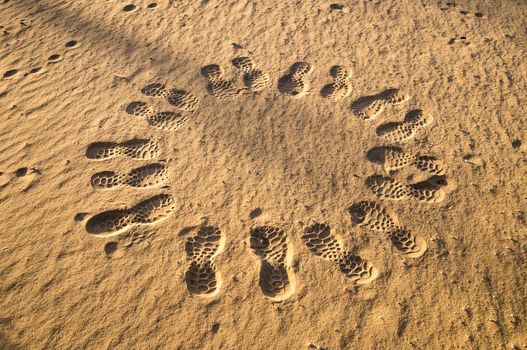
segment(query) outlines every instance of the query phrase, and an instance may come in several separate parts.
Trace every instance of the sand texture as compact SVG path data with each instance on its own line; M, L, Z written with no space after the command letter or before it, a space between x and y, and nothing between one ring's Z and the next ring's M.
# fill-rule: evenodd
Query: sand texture
M275 1L77 0L0 0L0 349L527 349L527 4L524 0L438 2L421 0Z

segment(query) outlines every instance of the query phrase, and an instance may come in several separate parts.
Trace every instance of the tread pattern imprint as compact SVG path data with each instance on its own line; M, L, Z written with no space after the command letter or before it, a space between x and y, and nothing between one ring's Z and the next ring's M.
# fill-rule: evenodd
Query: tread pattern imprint
M280 93L293 97L301 97L305 95L309 92L310 87L309 82L307 78L313 70L313 66L309 63L305 62L295 62L291 67L288 73L280 78L278 84L278 88Z
M145 139L135 139L119 143L113 142L97 142L89 145L86 151L86 158L94 160L108 160L119 156L123 156L138 160L150 160L160 156L160 146L156 141Z
M330 74L334 81L324 86L321 91L321 96L325 98L332 99L338 99L346 97L350 95L351 91L351 77L352 73L350 67L338 65L336 65L330 68Z
M211 64L203 67L202 66L201 73L207 80L207 89L210 95L222 100L228 99L239 95L241 90L237 88L235 79L231 79L229 80L224 78L224 71L219 65L215 64Z
M252 250L260 259L261 265L259 279L259 284L264 295L274 301L281 301L286 299L294 293L295 287L294 275L290 271L290 262L292 254L292 249L288 247L287 238L285 231L279 228L268 226L256 227L250 230L250 246Z
M188 120L187 116L178 112L169 111L159 112L153 107L142 101L133 101L125 109L128 114L144 118L151 126L167 131L176 131L186 124Z
M150 83L140 89L141 93L146 96L153 97L164 97L169 104L182 111L191 112L195 111L199 107L200 101L197 97L190 92L180 89L176 88L168 89L164 84L160 83Z
M407 113L407 114L402 122L384 124L378 127L377 133L383 140L391 142L403 142L414 138L418 131L424 127L432 123L434 119L431 115L425 113L421 110L414 110Z
M444 200L446 193L442 187L430 181L425 181L413 184L406 184L392 177L385 177L378 175L373 175L366 178L365 183L367 188L380 199L399 200L413 199L420 202L431 203L439 203Z
M418 170L432 175L441 176L445 175L445 170L446 170L444 162L431 156L419 155L406 152L399 148L393 147L386 147L383 149L382 160L382 164L385 171L387 173L409 166L411 166Z
M336 265L343 274L357 284L366 284L372 281L378 277L378 270L366 260L344 249L341 241L339 237L331 233L330 228L327 224L320 223L316 223L306 229L302 239L312 253Z
M254 92L259 92L271 86L271 79L269 74L265 72L258 68L251 58L245 56L233 58L232 62L233 66L243 72L243 80L244 84L249 91Z
M157 186L164 184L168 181L168 167L164 164L154 163L139 167L134 169L127 174L116 173L112 171L105 171L94 174L91 179L91 185L95 188L108 189L122 186L126 186L138 188L147 188Z
M185 275L185 279L188 291L193 294L206 297L211 297L216 295L220 290L222 282L221 276L215 265L215 257L221 253L224 247L225 242L225 238L219 228L210 226L203 226L198 228L196 234L188 239L185 245L185 250L190 262L189 266Z
M175 201L172 195L166 194L160 194L142 201L131 207L123 209L106 211L98 214L89 219L86 225L87 232L102 237L114 236L123 232L137 225L149 225L157 223L169 217L175 210Z
M409 96L405 92L399 89L390 89L375 95L362 97L353 103L351 107L352 114L362 120L372 120L378 117L385 109L388 105L399 105L409 100Z
M351 217L352 224L361 227L374 231L386 233L388 237L395 247L397 249L406 256L413 258L421 257L427 251L427 246L426 242L421 236L413 234L410 230L400 225L399 220L396 214L381 204L376 202L367 201L363 201L353 204L348 210Z

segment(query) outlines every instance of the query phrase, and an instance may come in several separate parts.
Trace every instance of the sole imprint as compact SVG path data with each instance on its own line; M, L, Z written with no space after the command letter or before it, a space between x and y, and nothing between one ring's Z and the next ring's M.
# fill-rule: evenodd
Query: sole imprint
M169 89L162 83L152 83L145 86L140 89L141 93L147 96L154 97L163 97L167 99L168 103L180 110L185 111L191 112L195 111L198 107L200 102L196 96L189 92L185 90L175 88Z
M445 173L446 168L444 162L431 156L425 156L417 155L412 153L404 152L401 148L388 146L390 147L377 147L368 151L367 157L370 161L381 164L386 173L388 173L408 166L412 166L418 170L434 175L443 176Z
M93 175L91 179L91 185L95 188L108 189L123 186L128 186L138 188L147 188L162 185L168 181L168 169L166 165L158 163L154 163L134 169L127 174L117 173L110 171L99 172Z
M224 78L224 71L219 65L215 64L205 66L201 68L201 73L207 80L207 89L209 94L219 99L226 99L234 97L239 95L240 91L237 87L234 79L228 80Z
M421 202L430 203L439 203L444 200L446 193L443 188L434 183L426 181L414 184L405 184L398 180L391 177L385 177L378 175L369 176L365 181L366 187L380 199L399 200L404 200L413 199Z
M363 201L352 205L348 210L351 217L352 224L357 226L366 228L370 230L385 233L395 247L397 249L406 256L413 258L421 257L427 251L427 245L425 240L421 237L412 233L406 228L402 227L396 214L391 210L376 202L367 201Z
M160 147L158 143L152 140L144 139L135 139L119 143L111 142L99 142L90 144L86 151L86 157L95 160L105 160L120 156L125 156L133 159L142 160L148 160L156 158L160 155Z
M407 94L399 89L390 89L375 95L362 97L356 101L351 106L351 110L353 115L363 120L371 120L377 118L384 110L389 105L398 105L405 102L410 98Z
M188 239L185 245L186 254L190 260L190 264L185 275L186 282L188 291L193 294L201 296L210 297L215 296L220 290L222 282L221 276L217 269L214 261L216 256L220 254L224 247L225 239L219 228L207 226L203 226L198 228L196 235Z
M313 71L312 65L306 62L295 62L291 67L288 73L280 78L278 84L278 88L280 93L294 97L299 97L303 96L309 92L309 83L307 79L308 75Z
M372 281L378 277L378 270L374 267L366 260L357 255L345 250L342 245L340 238L338 236L331 233L330 228L327 224L318 223L311 226L306 229L302 239L312 253L335 264L343 274L357 284L366 284Z
M349 96L351 92L351 70L349 67L336 65L330 68L330 74L333 78L333 82L330 83L324 86L321 91L321 96L325 98L334 99L338 99Z
M133 101L124 109L128 114L144 118L151 126L167 131L175 131L179 129L187 123L188 119L184 114L169 111L165 112L159 112L157 111L146 103L141 101Z
M252 92L259 92L267 88L271 85L271 80L269 74L256 67L255 63L248 57L238 57L232 60L233 66L240 70L244 73L243 78L244 83L248 90Z
M290 263L292 252L288 247L286 233L281 229L268 226L263 226L251 229L250 234L250 246L254 253L260 258L261 262L259 281L260 286L264 295L276 301L285 300L293 294L295 289L293 275L289 273Z
M85 226L88 233L96 235L100 237L106 237L119 234L137 225L148 225L160 222L165 219L175 211L175 200L171 195L165 194L160 194L145 200L128 209L106 211L96 215L89 219Z
M402 142L414 138L418 130L432 123L434 119L432 116L424 113L420 110L413 110L406 115L403 122L387 123L378 127L377 134L384 140L392 142Z

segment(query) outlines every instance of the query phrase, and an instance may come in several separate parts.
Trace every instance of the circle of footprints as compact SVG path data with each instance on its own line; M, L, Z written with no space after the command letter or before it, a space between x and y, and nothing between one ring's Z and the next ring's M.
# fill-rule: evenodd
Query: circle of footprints
M376 132L380 140L391 144L370 149L366 156L370 161L381 165L386 175L374 174L365 178L365 186L380 200L413 200L419 203L438 203L444 200L446 180L444 162L432 156L405 152L401 144L412 139L425 127L433 122L433 117L418 109L408 112L402 121L394 121L379 125ZM291 265L293 250L285 230L272 226L258 226L249 231L249 244L260 265L259 284L263 294L273 301L283 301L295 293L295 277ZM216 257L224 250L225 236L219 228L210 225L190 228L196 233L187 239L185 249L189 262L185 277L188 291L195 295L209 297L217 295L222 285L221 275L215 263ZM333 232L327 223L315 223L304 229L301 239L311 253L332 265L355 285L368 284L379 276L379 271L371 262L353 252L339 234ZM144 97L165 99L175 110L160 111L146 101L132 101L123 110L128 114L141 119L154 128L174 132L182 128L200 105L200 100L188 90L172 88L157 82L143 86L140 91ZM351 205L348 209L352 225L374 232L383 232L396 250L410 258L419 258L428 250L426 241L401 223L396 213L380 202L364 200ZM149 225L162 221L175 211L175 200L170 194L162 193L145 199L129 207L105 211L91 217L86 224L86 232L101 237L117 235L137 225ZM227 77L219 64L210 64L201 68L201 74L206 80L206 88L210 95L221 100L232 98L244 93L259 93L271 87L273 79L248 56L235 57L231 62L236 71L240 73L243 86L238 86L237 77ZM166 186L169 180L168 164L159 161L132 168L129 172L120 173L108 169L91 175L91 186L97 190L107 190L125 187L144 189ZM160 157L161 149L157 141L148 139L135 139L122 142L96 142L87 147L86 158L97 161L109 161L114 158L122 157L137 161L149 161ZM376 94L362 97L350 104L351 114L361 120L368 121L377 119L388 107L401 105L410 99L401 89L389 89ZM295 62L278 81L277 87L281 95L298 98L310 93L310 76L314 68L309 62ZM328 70L332 80L321 88L319 96L329 99L343 99L352 93L352 71L348 66L336 65ZM429 176L428 180L411 183L396 178L398 171L404 167Z

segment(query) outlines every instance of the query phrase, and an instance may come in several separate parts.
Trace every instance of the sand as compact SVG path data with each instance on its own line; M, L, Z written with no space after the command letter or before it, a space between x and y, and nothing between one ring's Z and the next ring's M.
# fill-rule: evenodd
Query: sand
M527 7L522 0L455 2L397 0L324 2L314 1L157 1L65 1L3 0L0 6L0 313L0 349L527 349L527 204L526 45Z

